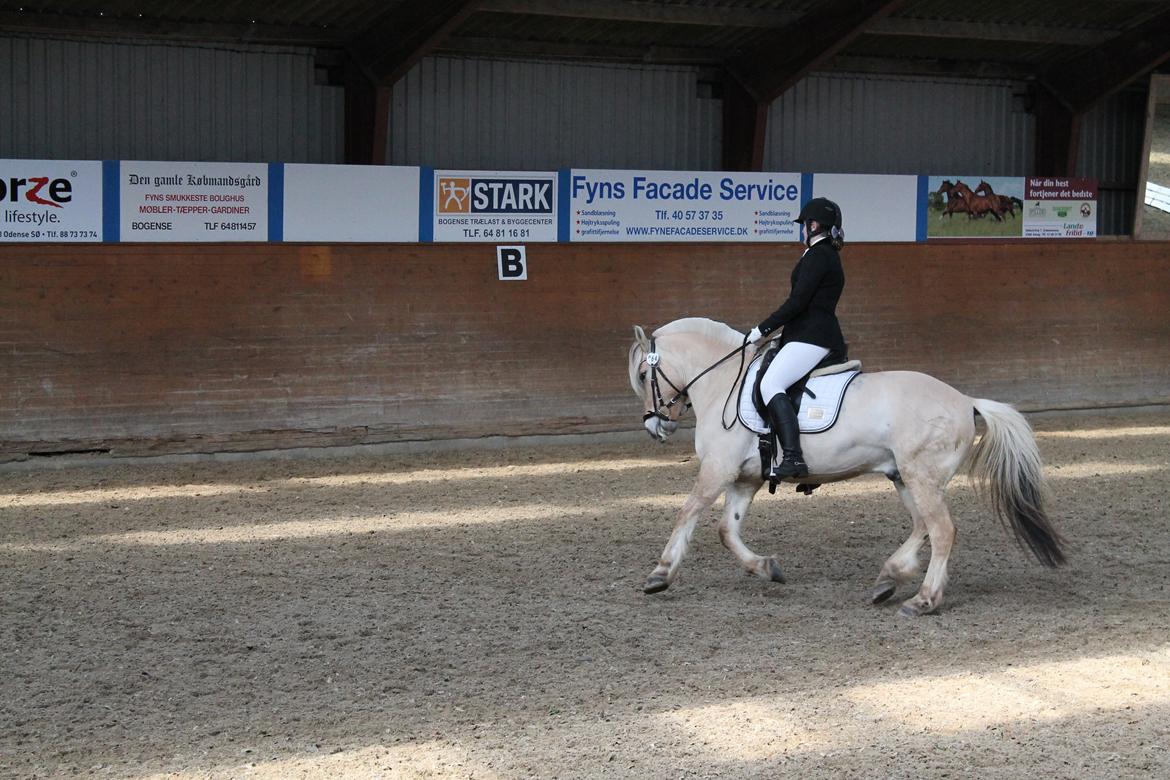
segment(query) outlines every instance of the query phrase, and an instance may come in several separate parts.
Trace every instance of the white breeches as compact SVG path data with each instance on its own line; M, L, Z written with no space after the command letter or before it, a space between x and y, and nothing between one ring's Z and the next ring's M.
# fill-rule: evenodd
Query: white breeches
M828 355L830 349L801 342L790 342L782 347L771 363L760 384L761 396L766 405L777 393L783 393L794 383L808 373Z

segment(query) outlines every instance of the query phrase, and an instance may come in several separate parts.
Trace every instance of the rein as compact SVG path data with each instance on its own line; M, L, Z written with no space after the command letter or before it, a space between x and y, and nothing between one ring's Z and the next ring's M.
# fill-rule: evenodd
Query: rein
M671 421L667 412L683 398L688 398L683 412L692 407L686 392L700 379L708 373L737 354L741 354L740 373L746 358L746 349L748 342L745 335L744 343L703 370L680 389L671 381L659 367L661 357L656 350L656 338L650 337L650 352L645 355L644 360L651 370L651 385L656 408L643 414L643 421L656 417L667 422ZM676 394L668 401L664 401L658 381L660 373L663 379ZM729 430L735 423L734 419L730 426L725 421L727 405L735 391L737 382L733 380L731 390L724 406L721 421L725 430Z

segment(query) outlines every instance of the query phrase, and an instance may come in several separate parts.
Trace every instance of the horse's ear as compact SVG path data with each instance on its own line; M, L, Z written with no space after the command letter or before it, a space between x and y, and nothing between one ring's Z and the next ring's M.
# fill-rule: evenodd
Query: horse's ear
M649 352L649 340L643 328L639 325L635 325L634 328L635 339L644 352Z

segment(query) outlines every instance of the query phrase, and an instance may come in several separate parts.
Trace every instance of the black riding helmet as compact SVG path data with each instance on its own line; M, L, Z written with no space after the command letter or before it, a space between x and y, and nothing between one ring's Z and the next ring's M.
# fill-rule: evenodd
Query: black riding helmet
M810 200L803 205L798 217L793 221L803 224L810 220L815 220L827 230L833 227L843 229L841 210L839 206L834 202L826 198L818 197Z

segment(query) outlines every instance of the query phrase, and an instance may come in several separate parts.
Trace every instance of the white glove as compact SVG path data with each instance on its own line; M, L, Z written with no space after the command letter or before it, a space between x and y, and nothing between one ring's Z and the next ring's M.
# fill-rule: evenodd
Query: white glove
M747 337L747 341L750 343L754 343L762 338L762 334L758 327L753 327Z

